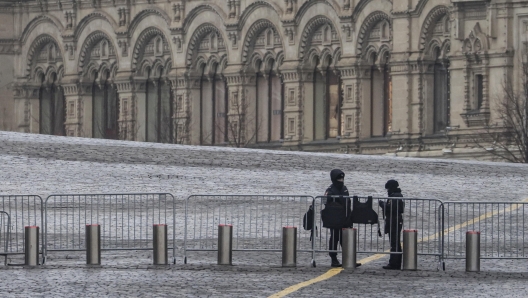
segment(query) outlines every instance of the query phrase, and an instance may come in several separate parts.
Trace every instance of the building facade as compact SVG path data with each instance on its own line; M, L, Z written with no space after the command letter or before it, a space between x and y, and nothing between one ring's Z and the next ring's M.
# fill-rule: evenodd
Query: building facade
M512 79L516 86L521 84L519 67L528 33L528 1L502 0L218 0L89 0L55 1L1 1L0 36L1 85L4 128L22 132L157 142L372 154L393 153L416 156L462 156L478 153L471 143L480 129L494 121L493 105L500 99L505 81Z

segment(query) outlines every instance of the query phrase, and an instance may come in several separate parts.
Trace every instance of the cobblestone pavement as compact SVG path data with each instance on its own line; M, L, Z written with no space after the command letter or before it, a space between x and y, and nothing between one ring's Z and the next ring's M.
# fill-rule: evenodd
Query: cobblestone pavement
M92 268L84 266L47 266L37 269L14 268L0 269L2 280L0 287L3 297L266 297L291 285L317 276L325 272L329 267L313 268L304 267L292 269L254 266L221 267L214 265L177 265L156 267L152 266L105 266ZM528 273L512 272L486 272L476 273L424 271L409 272L397 271L389 272L371 268L358 269L353 272L344 271L328 280L311 285L291 294L290 297L455 297L526 297L526 280Z
M328 173L333 168L342 168L346 173L346 184L352 194L385 196L384 182L392 178L399 180L405 196L433 199L464 201L518 201L528 197L527 165L371 156L346 155L185 146L60 137L0 132L0 194L38 194L44 197L54 193L95 193L170 192L180 201L192 194L297 194L317 196L330 184ZM158 268L147 265L152 263L150 251L115 252L103 251L103 268L85 268L83 253L52 252L43 268L27 270L20 267L0 266L1 283L0 288L3 297L142 296L203 296L216 297L267 296L294 284L316 277L329 269L328 256L322 253L316 256L317 268L309 267L310 254L299 255L297 269L280 269L280 253L234 253L234 267L215 267L215 253L189 252L188 265L182 265L181 242L177 242L176 265ZM364 265L353 273L344 272L328 280L302 289L290 296L329 296L339 294L347 296L431 296L521 296L528 261L482 260L482 274L465 274L463 261L447 260L447 272L437 272L438 264L434 257L420 257L419 272L388 272L378 269L387 262L388 256ZM12 256L10 263L21 263L20 257ZM175 212L181 214L181 204ZM304 239L310 236L302 231Z

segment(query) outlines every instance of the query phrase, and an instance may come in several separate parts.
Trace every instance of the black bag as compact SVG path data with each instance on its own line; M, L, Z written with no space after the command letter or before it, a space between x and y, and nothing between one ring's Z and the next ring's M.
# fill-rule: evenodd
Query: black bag
M327 228L336 229L340 229L345 228L349 225L349 221L347 217L347 212L345 206L342 205L336 202L329 202L325 204L325 208L321 212L321 218L323 222L323 227Z
M313 205L310 205L309 209L308 210L304 215L303 220L303 226L304 230L311 230L313 229L314 219L314 214Z

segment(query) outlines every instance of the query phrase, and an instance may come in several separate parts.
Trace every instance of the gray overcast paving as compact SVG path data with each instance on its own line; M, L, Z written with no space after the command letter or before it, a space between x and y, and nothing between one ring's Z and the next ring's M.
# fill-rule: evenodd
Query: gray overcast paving
M89 193L170 192L180 200L192 194L289 194L320 195L330 183L328 173L333 168L342 168L346 173L346 183L352 194L385 196L384 184L387 179L394 178L398 180L406 197L435 198L443 200L479 201L484 200L517 201L528 197L527 166L499 163L327 154L170 145L59 137L0 132L0 194L38 194L44 196L54 193ZM279 269L280 255L264 256L256 254L235 254L234 268L220 268L214 265L215 259L214 253L195 254L188 265L182 265L180 258L177 265L160 269L149 266L151 258L149 251L126 253L105 252L103 258L107 264L101 268L84 268L84 255L72 253L54 253L45 268L28 270L17 267L2 267L0 290L5 297L146 296L264 297L295 283L315 277L328 269L327 256L318 255L318 268L310 268L303 258L298 269ZM527 261L483 261L482 274L465 274L463 263L451 260L447 262L447 272L436 272L437 264L430 258L420 261L420 272L385 272L379 269L388 259L384 258L363 266L353 273L343 273L327 281L306 288L290 296L318 296L325 297L338 293L347 296L453 296L524 296ZM380 289L380 280L389 280L391 285Z

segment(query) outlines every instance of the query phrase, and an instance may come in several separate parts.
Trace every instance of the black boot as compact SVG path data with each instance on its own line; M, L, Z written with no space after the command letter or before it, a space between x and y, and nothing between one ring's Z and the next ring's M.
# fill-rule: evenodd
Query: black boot
M331 255L331 267L341 267L342 265L338 260L336 255Z

